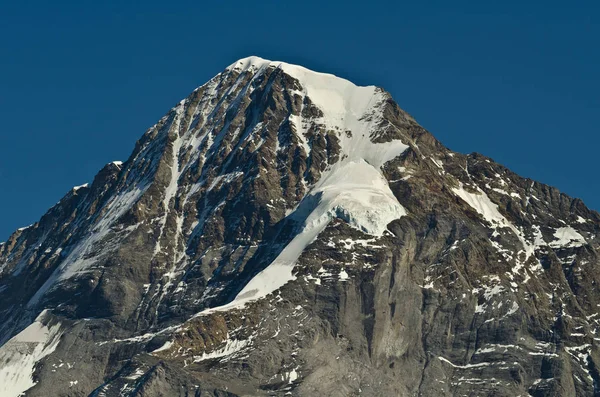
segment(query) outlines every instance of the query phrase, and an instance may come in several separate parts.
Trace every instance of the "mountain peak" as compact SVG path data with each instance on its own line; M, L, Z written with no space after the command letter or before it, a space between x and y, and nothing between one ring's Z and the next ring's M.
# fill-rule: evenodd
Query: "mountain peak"
M553 188L526 180L481 155L464 155L449 151L401 109L383 89L357 86L347 80L286 63L248 57L236 62L180 102L142 136L127 161L106 164L88 187L72 190L31 227L15 232L0 248L0 395L40 397L65 394L106 396L175 395L382 395L465 395L473 393L491 395L592 395L600 382L598 341L600 337L599 215ZM94 357L75 363L72 357Z
M240 72L245 71L259 71L268 68L277 68L294 77L300 79L298 80L321 78L321 82L330 82L336 80L342 80L344 84L349 84L357 88L355 84L348 80L329 73L314 71L303 66L280 61L272 61L256 56L250 56L238 60L227 67L226 70L230 71L233 70ZM374 86L366 86L370 88L374 89ZM324 79L331 79L329 80L322 80Z
M267 71L280 70L297 81L296 85L288 88L291 95L297 95L314 104L321 114L321 123L326 126L344 131L350 131L370 136L373 125L371 116L375 115L381 107L382 103L391 98L385 91L374 86L358 86L348 80L336 76L331 74L316 72L304 67L283 62L266 60L255 56L251 56L235 62L226 69L228 72L249 73L258 76L262 75Z

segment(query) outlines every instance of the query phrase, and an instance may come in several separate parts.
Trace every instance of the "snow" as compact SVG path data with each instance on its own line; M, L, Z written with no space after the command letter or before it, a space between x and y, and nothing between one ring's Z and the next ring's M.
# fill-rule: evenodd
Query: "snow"
M342 269L339 274L339 279L342 280L347 280L349 277L348 273L343 269Z
M441 160L436 159L432 157L430 159L434 164L435 165L442 170L444 170L443 163Z
M77 191L82 188L86 188L88 187L88 183L85 183L85 184L78 186L73 187L72 191Z
M4 397L17 397L35 385L33 378L33 374L37 363L56 349L60 339L60 323L49 327L43 324L40 319L45 315L43 311L36 321L15 336L0 348L0 363L2 363L2 367L0 367L0 395Z
M182 147L183 141L178 134L181 118L178 116L172 129L175 131L176 137L172 144L171 159L171 174L168 186L167 185L162 203L164 211L164 216L159 220L160 229L155 248L154 255L158 254L161 250L161 240L168 216L170 212L169 207L171 200L177 195L179 177L181 176L181 171L179 161L179 153ZM183 106L178 106L175 110L180 117L183 111ZM180 222L178 218L176 222Z
M594 382L590 369L588 365L590 357L592 346L591 344L583 344L583 345L571 347L565 347L565 351L577 362L586 373L586 377L590 383Z
M496 188L494 188L490 189L498 193L505 195L509 195L510 194L506 191L502 189ZM489 188L489 185L487 185L485 186Z
M294 369L288 373L288 383L292 383L298 379L298 374L296 370L297 369Z
M559 357L559 355L555 353L549 352L528 352L529 355L536 356L556 357Z
M134 373L124 378L127 379L132 380L136 380L140 378L145 373L141 368L137 368Z
M555 240L549 243L549 245L554 248L563 247L578 247L586 244L585 238L574 229L570 226L567 226L556 229L554 236Z
M344 249L348 250L352 250L356 246L361 246L365 248L370 248L374 249L379 248L385 248L381 245L372 244L377 240L376 238L366 239L359 239L353 240L352 238L348 238L344 240L340 240L340 243L344 245ZM328 246L335 248L336 244L332 241L328 241Z
M172 341L167 341L159 348L151 352L153 353L157 353L163 351L165 351L171 348L172 345L173 347L174 342Z
M214 178L213 182L211 184L206 191L210 191L222 184L227 184L233 181L237 178L244 175L244 172L238 171L230 173L221 175L220 175Z
M60 264L28 303L29 307L36 304L50 288L54 288L57 283L88 271L105 256L118 247L115 243L115 225L123 215L135 205L154 181L152 177L160 163L160 156L164 154L168 155L167 147L158 146L171 143L173 157L171 177L166 188L163 204L165 211L165 216L159 220L160 231L162 232L171 199L175 197L178 185L177 180L180 174L178 153L182 145L181 139L172 140L168 137L179 133L180 124L183 117L183 107L181 103L171 111L176 113L170 124L166 123L157 130L157 125L148 130L147 134L153 131L157 133L156 138L145 143L131 160L131 165L127 173L123 173L116 192L110 196L102 206L95 211L97 215L86 219L78 216L77 220L83 228L79 231L81 239L77 240L76 244L65 247L64 258ZM137 225L126 228L118 231L121 238L124 232L131 232ZM126 163L118 161L110 163L120 168ZM157 241L157 250L160 251L160 243ZM166 116L160 121L166 121L170 116ZM177 218L177 226L182 221ZM91 223L85 225L89 218Z
M305 133L308 128L308 124L303 121L302 117L294 115L290 115L288 118L290 122L294 125L296 130L296 134L300 140L300 144L301 144L307 156L311 153L311 149L305 135ZM280 150L279 146L276 151Z
M487 347L483 348L480 348L475 351L474 355L480 354L484 354L493 352L497 352L501 349L503 353L507 353L510 349L521 350L523 349L519 346L510 344L487 344Z
M505 318L517 312L519 308L518 304L517 303L513 301L511 307L508 311L502 318Z
M485 362L475 364L459 365L453 363L447 359L441 356L438 356L438 359L443 362L450 364L452 367L462 369L466 369L484 367L491 365L489 364L491 363Z
M461 184L459 188L452 188L453 192L483 216L484 219L493 225L504 225L508 223L503 215L499 212L496 204L492 202L486 194L478 188L478 193L472 193L465 190Z
M496 295L500 294L504 289L505 288L501 285L496 285L492 287L487 287L484 292L484 299L489 300Z
M382 236L389 222L407 213L399 203L391 191L385 179L379 171L364 160L350 160L334 166L331 172L324 175L314 188L307 199L309 200L313 197L319 197L319 204L307 219L307 225L319 224L325 216L327 222L331 220L334 215L347 221L350 225L371 235Z
M193 362L200 362L205 360L219 358L231 355L238 352L251 344L251 339L245 340L230 339L228 338L224 346L212 352L208 353L203 353L202 355L193 357Z

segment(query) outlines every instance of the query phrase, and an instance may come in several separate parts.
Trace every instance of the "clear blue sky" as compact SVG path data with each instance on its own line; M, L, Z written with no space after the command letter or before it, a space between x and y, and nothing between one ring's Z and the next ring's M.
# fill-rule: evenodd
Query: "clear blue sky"
M454 2L338 1L323 2L242 1L138 2L126 1L2 1L0 11L0 242L15 229L34 222L73 186L89 182L105 162L127 159L138 137L179 100L235 60L249 55L301 64L315 70L333 73L363 85L376 84L390 91L399 104L451 149L467 153L476 151L492 157L518 173L558 187L562 191L583 199L591 208L600 209L598 116L600 107L600 5L596 2L515 1L491 2Z

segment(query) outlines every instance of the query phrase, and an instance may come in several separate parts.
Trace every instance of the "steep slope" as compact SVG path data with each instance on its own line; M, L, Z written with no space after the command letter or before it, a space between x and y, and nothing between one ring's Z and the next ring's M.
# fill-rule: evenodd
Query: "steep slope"
M236 62L195 91L146 132L127 161L107 164L90 185L74 188L37 223L14 233L0 248L0 379L5 395L109 396L210 395L538 395L600 395L598 312L600 296L597 290L600 215L555 189L518 176L484 156L452 153L402 111L383 89L357 86L345 80L292 65L251 57Z

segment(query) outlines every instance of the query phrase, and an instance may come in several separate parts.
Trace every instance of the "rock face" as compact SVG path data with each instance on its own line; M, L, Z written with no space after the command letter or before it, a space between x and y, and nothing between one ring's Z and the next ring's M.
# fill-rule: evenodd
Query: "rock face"
M600 215L554 188L520 177L483 155L453 153L423 129L380 88L355 86L348 81L295 66L253 57L238 61L183 100L141 137L128 161L107 164L90 184L73 189L35 224L15 232L0 248L0 396L59 396L459 396L547 396L600 395L600 291Z

